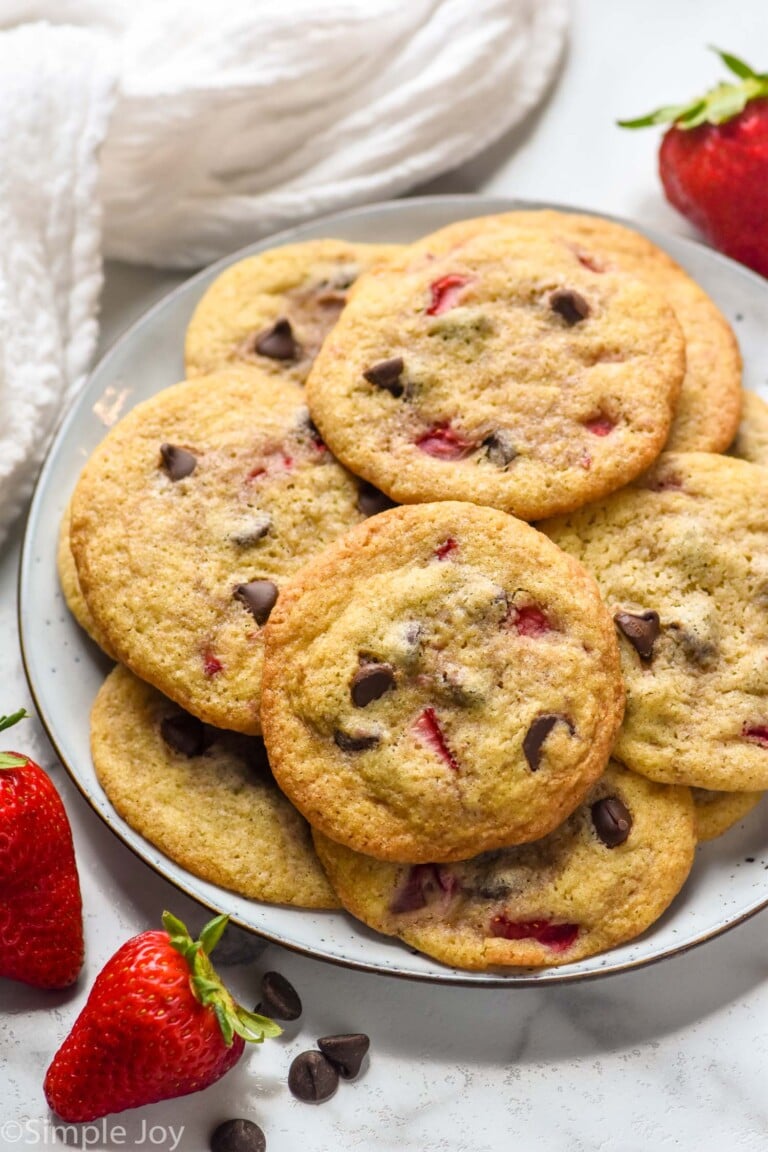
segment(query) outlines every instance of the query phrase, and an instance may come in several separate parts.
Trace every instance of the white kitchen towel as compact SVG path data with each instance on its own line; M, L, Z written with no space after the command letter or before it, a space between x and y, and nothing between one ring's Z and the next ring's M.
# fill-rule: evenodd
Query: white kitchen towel
M83 29L30 26L0 34L0 539L28 497L37 468L61 409L83 380L96 344L98 299L101 283L99 172L96 153L105 136L112 102L116 69L111 42L100 33Z
M567 0L231 0L217 6L195 0L0 0L0 342L0 534L26 496L59 411L81 380L95 341L101 254L144 263L181 267L198 266L302 218L395 195L461 163L508 131L541 99L558 66L567 26Z

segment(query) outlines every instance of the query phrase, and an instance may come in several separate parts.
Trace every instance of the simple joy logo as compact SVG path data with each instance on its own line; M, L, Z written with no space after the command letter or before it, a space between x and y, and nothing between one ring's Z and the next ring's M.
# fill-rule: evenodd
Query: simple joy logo
M54 1147L86 1150L91 1149L99 1150L116 1148L139 1149L148 1152L153 1149L159 1152L177 1152L184 1132L184 1126L149 1124L145 1119L130 1127L111 1122L106 1117L96 1123L76 1124L59 1123L43 1119L22 1118L9 1120L0 1123L0 1152L10 1152L13 1148L36 1147Z

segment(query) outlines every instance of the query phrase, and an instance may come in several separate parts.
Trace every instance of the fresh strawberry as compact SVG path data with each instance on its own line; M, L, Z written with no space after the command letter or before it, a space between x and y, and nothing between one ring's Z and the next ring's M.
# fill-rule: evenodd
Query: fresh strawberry
M717 52L726 66L737 78L737 82L723 82L702 97L684 105L664 107L639 119L619 122L622 127L636 128L665 123L673 124L663 137L659 157L659 170L667 199L720 250L768 277L768 73L756 74L747 64L729 53Z
M84 952L81 895L70 826L62 801L48 775L25 755L13 752L0 753L0 975L44 988L62 988L75 981L82 965ZM0 718L0 731L9 728L27 714L23 710Z
M241 1059L245 1041L258 1042L282 1032L277 1024L236 1004L212 966L209 955L227 925L228 916L217 916L204 927L198 940L192 940L184 924L168 912L163 913L164 930L150 930L128 940L107 963L95 981L86 1004L52 1062L45 1077L44 1090L50 1108L66 1122L90 1121L111 1113L199 1091L218 1080Z

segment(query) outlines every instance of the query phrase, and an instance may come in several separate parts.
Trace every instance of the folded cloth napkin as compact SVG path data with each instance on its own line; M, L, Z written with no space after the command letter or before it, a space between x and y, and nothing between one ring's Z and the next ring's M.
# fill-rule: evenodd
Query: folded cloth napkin
M3 349L0 384L0 535L26 496L61 406L79 385L94 345L101 255L159 265L193 268L302 218L390 196L454 167L513 127L541 99L558 65L567 25L567 0L281 0L277 3L230 0L214 9L202 0L3 0L0 4L0 135L3 158L0 199L0 337Z

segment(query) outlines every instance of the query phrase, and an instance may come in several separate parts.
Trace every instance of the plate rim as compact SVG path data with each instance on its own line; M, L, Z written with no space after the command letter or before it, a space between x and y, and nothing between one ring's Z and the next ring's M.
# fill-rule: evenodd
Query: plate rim
M156 313L168 307L177 297L184 296L200 281L211 278L238 261L268 249L299 241L306 230L328 226L329 236L334 227L369 215L398 214L411 208L478 208L477 216L490 215L499 211L552 210L606 219L643 234L664 250L669 234L610 213L551 201L527 200L509 196L479 193L412 196L375 202L311 218L238 249L191 274L142 311L111 344L86 375L81 387L62 413L49 440L25 515L17 574L16 620L23 670L38 717L55 754L83 799L121 844L160 877L197 904L215 913L227 910L190 887L185 878L201 879L172 860L124 821L130 836L110 818L114 814L102 810L63 753L47 710L41 698L31 668L23 622L23 578L31 559L32 532L47 477L59 444L79 411L79 402L97 373L101 373ZM442 972L415 971L342 956L286 939L272 930L246 922L235 912L228 912L231 923L250 934L311 959L379 976L440 985L477 988L541 987L550 984L569 984L607 978L650 966L684 954L740 926L768 906L768 892L755 905L689 941L671 945L654 955L624 961L589 971L569 971L568 965L537 969L511 969L506 973L468 972L446 966ZM711 259L765 292L768 284L759 274L690 237L671 234L675 244ZM148 851L153 848L180 876L172 877ZM333 914L344 916L355 926L357 922L342 909ZM228 889L219 887L223 900L230 894Z

